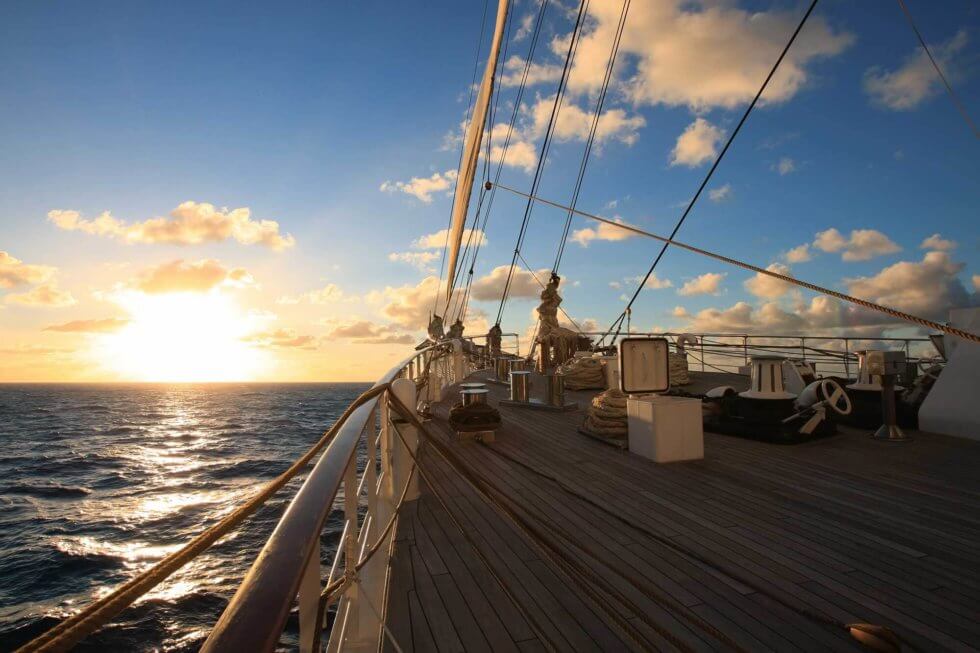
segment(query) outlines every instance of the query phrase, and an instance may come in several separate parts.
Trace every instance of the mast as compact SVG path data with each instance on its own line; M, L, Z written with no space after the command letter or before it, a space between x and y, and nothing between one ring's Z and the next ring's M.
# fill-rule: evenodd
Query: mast
M468 126L464 141L464 151L459 168L449 235L449 258L447 282L447 301L452 295L458 256L461 243L480 151L499 53L509 9L509 0L499 0L495 29L487 64L475 102L471 121Z

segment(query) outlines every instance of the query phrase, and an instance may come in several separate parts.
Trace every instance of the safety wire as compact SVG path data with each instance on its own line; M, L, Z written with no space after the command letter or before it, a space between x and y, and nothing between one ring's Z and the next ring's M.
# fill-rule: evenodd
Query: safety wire
M790 37L752 101L746 109L738 123L701 183L699 187L671 232L669 239L673 239L681 227L705 189L728 150L771 80L794 42L802 30L817 4L818 0L813 0L795 30ZM623 321L642 290L667 250L670 243L666 241L663 246L634 292L625 309L600 340L600 344L604 342L606 336L615 330L612 340L613 343L619 335Z
M569 45L545 134L542 142L541 151L536 166L532 182L530 195L536 194L548 156L553 135L557 122L575 53L580 39L580 32L589 0L580 0L576 21L569 41ZM495 323L499 325L502 319L517 260L526 234L534 202L530 198L526 205L514 252L502 294Z

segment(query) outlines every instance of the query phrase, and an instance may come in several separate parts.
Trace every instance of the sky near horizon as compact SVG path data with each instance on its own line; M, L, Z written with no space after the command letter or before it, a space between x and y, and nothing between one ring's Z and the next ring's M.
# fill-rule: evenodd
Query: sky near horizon
M3 3L0 15L0 381L234 380L305 381L374 380L421 342L439 282L439 269L485 3L475 1L411 3ZM896 3L825 0L818 7L677 237L684 242L943 322L952 307L980 305L980 144L947 96ZM633 0L578 208L668 235L806 8L800 2ZM914 336L920 330L672 248L633 308L633 330ZM604 329L617 317L660 245L576 217L562 262L564 308L586 329ZM561 203L569 202L622 1L592 0L538 194ZM550 1L500 182L529 190L575 14L574 3ZM924 36L973 120L980 120L980 4L906 0ZM467 312L467 334L484 333L494 318L524 209L524 201L501 190L489 216ZM490 148L494 172L530 43L538 2L523 0L513 6ZM521 254L536 275L548 275L565 222L563 212L537 204ZM540 287L522 263L503 317L503 329L521 334L525 351ZM490 2L480 64L484 65L495 2Z

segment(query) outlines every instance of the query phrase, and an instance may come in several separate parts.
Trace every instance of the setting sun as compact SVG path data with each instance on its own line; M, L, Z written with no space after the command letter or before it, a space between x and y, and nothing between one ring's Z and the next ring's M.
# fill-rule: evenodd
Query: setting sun
M96 356L122 378L143 381L235 381L250 380L265 369L268 363L266 353L242 340L254 327L254 318L243 314L232 298L218 292L201 294L185 293L150 295L135 292L122 294L117 301L130 313L131 321L120 331L99 337L96 347Z

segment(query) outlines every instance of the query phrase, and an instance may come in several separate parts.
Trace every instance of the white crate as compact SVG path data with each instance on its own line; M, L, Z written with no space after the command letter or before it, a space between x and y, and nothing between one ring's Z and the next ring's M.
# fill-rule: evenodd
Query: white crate
M701 459L704 455L702 414L700 399L652 395L627 399L628 421L628 439L630 451L659 463Z

